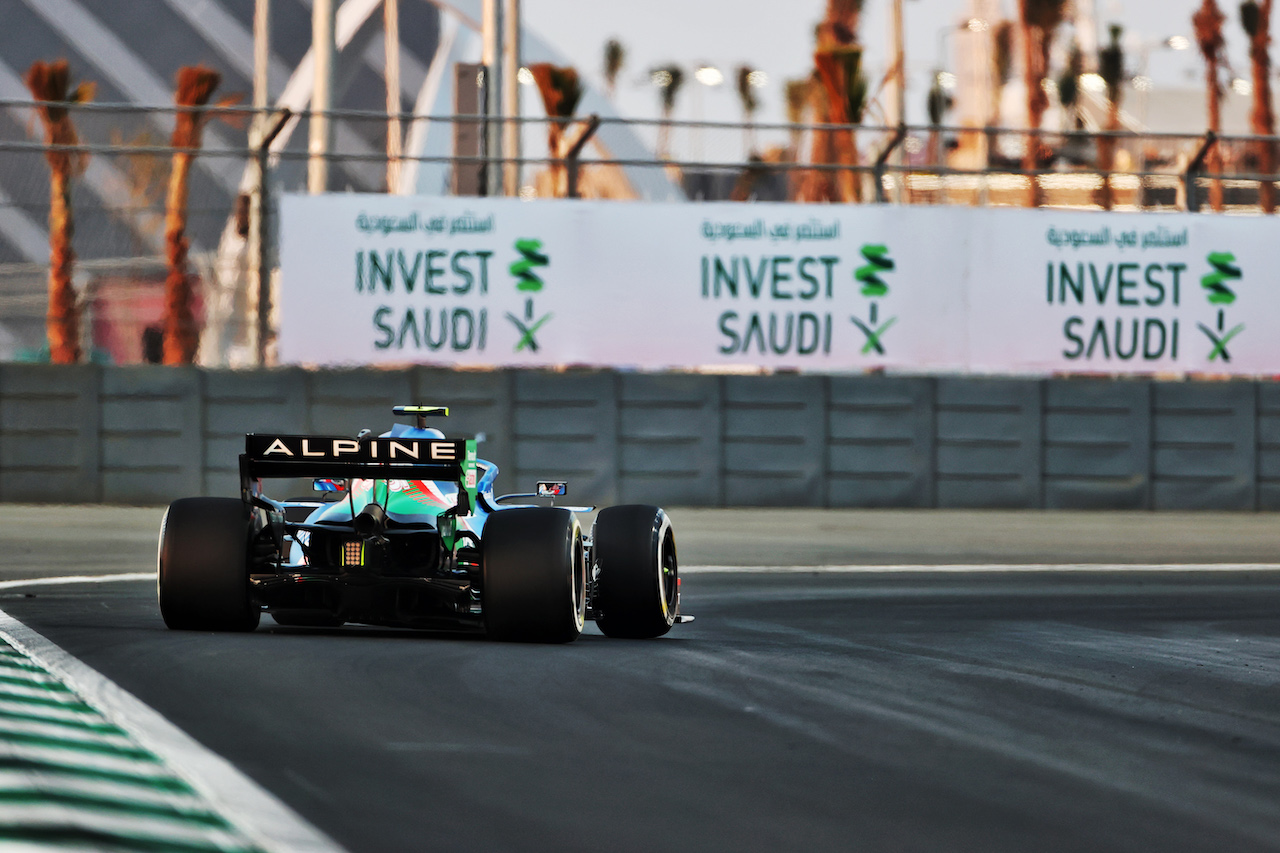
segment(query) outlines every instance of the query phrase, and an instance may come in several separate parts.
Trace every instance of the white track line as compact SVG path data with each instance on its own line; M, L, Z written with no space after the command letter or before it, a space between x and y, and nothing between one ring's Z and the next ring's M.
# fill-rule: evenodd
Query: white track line
M301 818L284 803L236 769L229 761L211 752L144 703L37 632L0 610L0 637L59 678L89 704L163 760L165 767L185 780L202 795L213 808L268 853L343 853L343 849ZM154 573L102 576L91 581L153 579ZM45 578L40 583L90 582L83 578Z
M93 584L123 581L132 581L152 579L156 579L156 572L147 572L125 573L93 576L69 576L34 578L0 581L0 590L12 589L50 584Z
M1075 572L1111 573L1154 571L1195 573L1200 572L1227 572L1280 571L1280 564L1270 563L1152 564L974 564L930 565L911 564L893 565L754 566L711 565L707 566L680 566L680 574L715 574L719 573L766 574L770 573L793 574L870 574L927 572L942 573L1052 573Z
M1178 573L1280 571L1280 563L1193 563L1177 564L1113 563L1037 564L983 564L797 565L756 566L752 565L681 565L680 574L869 574L930 572L959 574L972 573L1052 573L1071 572L1116 573L1153 571ZM0 591L43 585L66 585L155 580L155 572L138 572L93 576L62 576L0 581Z

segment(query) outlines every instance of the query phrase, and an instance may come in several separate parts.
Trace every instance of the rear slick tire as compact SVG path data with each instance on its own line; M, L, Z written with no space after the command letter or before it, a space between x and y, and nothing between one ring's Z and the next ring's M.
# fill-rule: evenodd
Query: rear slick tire
M165 514L160 533L158 555L158 595L160 611L165 624L172 630L251 631L259 624L260 610L252 603L249 591L249 518L242 500L226 498L188 498L173 502Z
M642 639L654 638L666 634L674 623L677 614L679 598L678 564L672 526L665 512L656 506L626 505L603 509L595 522L593 541L593 560L596 570L593 604L597 625L607 637Z
M487 516L482 537L483 607L487 634L492 638L507 641L541 643L566 643L577 639L584 627L586 607L586 566L580 526L576 517L568 510L548 507L501 509Z

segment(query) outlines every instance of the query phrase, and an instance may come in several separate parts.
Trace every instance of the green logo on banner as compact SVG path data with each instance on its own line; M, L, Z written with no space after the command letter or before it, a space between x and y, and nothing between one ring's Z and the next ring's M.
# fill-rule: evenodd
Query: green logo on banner
M867 263L854 271L854 278L861 286L861 294L871 300L867 323L857 317L849 318L863 334L866 340L860 352L865 356L874 352L880 355L886 355L883 339L884 334L896 323L896 317L892 317L883 323L879 323L879 305L876 300L886 297L889 292L889 286L881 276L895 270L897 264L888 256L889 250L886 245L866 244L861 249L861 254Z
M1212 252L1206 260L1212 268L1211 272L1202 277L1201 283L1209 303L1218 306L1216 328L1212 328L1200 322L1197 327L1208 337L1212 347L1208 357L1210 362L1220 359L1227 364L1232 360L1227 345L1246 328L1242 322L1227 330L1225 306L1232 306L1238 296L1229 284L1243 280L1243 272L1237 264L1234 254L1223 252Z
M868 262L854 272L856 281L862 284L862 295L872 299L886 296L889 290L888 286L880 276L881 272L892 272L895 268L895 262L888 257L888 247L883 245L864 245L861 250L864 259Z
M531 352L537 352L539 347L535 334L554 316L549 313L535 319L534 294L540 293L544 288L545 283L538 273L541 268L550 266L550 259L542 249L542 241L534 239L518 239L514 246L520 257L509 266L509 272L516 280L516 290L529 295L525 300L523 319L509 312L504 316L515 325L521 336L514 349L515 353L527 349Z
M1235 256L1230 253L1213 252L1207 258L1214 271L1201 278L1201 285L1208 291L1207 298L1212 305L1229 305L1235 302L1236 294L1226 284L1243 279L1243 273L1237 265Z

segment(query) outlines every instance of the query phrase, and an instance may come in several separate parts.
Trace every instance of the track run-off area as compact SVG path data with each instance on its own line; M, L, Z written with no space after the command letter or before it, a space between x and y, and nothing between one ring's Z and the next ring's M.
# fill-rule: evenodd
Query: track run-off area
M162 508L5 506L0 530L0 850L501 850L1136 851L1280 850L1280 516L1260 514L672 509L683 576L683 610L698 619L653 642L609 640L593 629L568 646L510 645L475 638L356 627L319 631L279 627L268 616L252 635L166 630L155 603L155 540Z

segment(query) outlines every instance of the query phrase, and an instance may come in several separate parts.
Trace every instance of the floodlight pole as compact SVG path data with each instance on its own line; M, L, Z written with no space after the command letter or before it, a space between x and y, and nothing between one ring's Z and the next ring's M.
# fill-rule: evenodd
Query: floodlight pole
M891 19L891 37L894 49L895 86L892 123L900 128L906 125L906 83L905 46L904 25L902 0L893 0ZM897 149L898 138L888 151L893 152L895 161L901 163L903 158ZM883 196L883 184L882 175L877 175L877 196Z
M502 66L501 75L502 149L504 156L502 194L514 197L519 194L521 137L519 72L521 65L520 37L521 25L520 0L505 0L502 18Z
M484 0L482 19L482 64L484 68L484 103L485 125L484 140L484 179L483 194L489 196L501 195L502 187L501 169L502 157L502 125L499 119L501 112L502 77L500 68L502 53L502 15L501 0Z
M263 141L267 131L267 111L269 100L268 77L270 53L270 0L256 0L254 19L254 61L253 102L254 112L250 133L250 146L254 153L250 163L250 184L248 196L248 232L246 236L247 274L249 286L257 289L258 299L257 322L254 341L258 366L265 366L269 329L269 270L267 259L266 205L268 170Z
M905 124L905 94L906 82L904 25L902 0L893 0L891 20L891 38L894 49L894 56L895 80L896 90L894 94L894 110L896 115L892 116L892 125Z
M329 156L333 146L333 130L329 113L332 108L334 78L333 67L336 50L335 37L335 0L313 0L313 30L312 51L314 62L314 81L311 104L308 174L308 193L318 195L327 191L329 183Z
M393 195L399 191L402 151L400 65L400 46L398 0L384 0L384 35L386 100L388 116L387 139L387 192Z
M270 0L255 0L255 8L253 28L254 50L253 105L255 109L254 128L259 135L263 133L266 120L265 113L269 98L270 30Z

